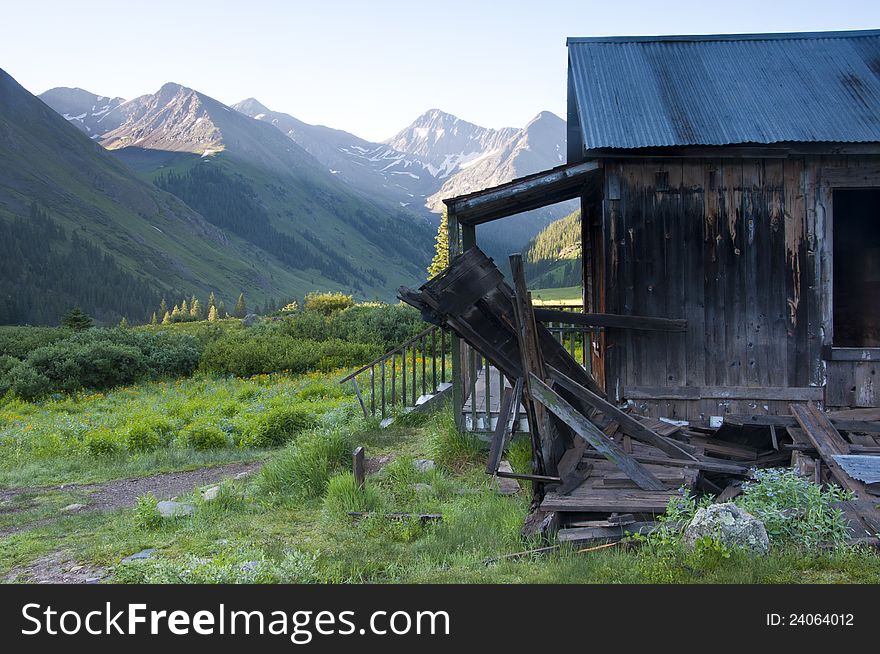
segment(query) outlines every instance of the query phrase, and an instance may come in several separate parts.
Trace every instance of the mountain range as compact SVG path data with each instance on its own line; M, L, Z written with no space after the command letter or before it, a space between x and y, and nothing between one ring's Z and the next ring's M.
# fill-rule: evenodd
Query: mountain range
M10 256L23 264L0 274L0 322L53 322L66 305L79 304L105 322L124 316L143 320L160 295L171 299L214 291L229 302L242 291L254 302L289 299L317 289L340 290L365 298L391 299L397 286L421 277L430 255L442 197L467 192L558 164L565 149L565 122L544 111L524 128L487 129L432 108L386 142L374 143L341 130L305 123L285 113L271 111L252 97L230 107L194 89L168 82L157 91L127 101L75 88L52 88L37 99L0 70L0 224ZM508 221L499 239L490 238L494 225L480 227L486 251L497 245L500 254L523 245L551 220L566 212L558 209L537 217L521 216ZM68 270L64 283L38 271L61 259L84 271ZM90 275L117 280L98 294L84 280ZM37 238L36 225L51 242L40 252L27 241ZM76 251L86 252L104 268L89 271ZM19 291L25 286L48 301L30 301Z

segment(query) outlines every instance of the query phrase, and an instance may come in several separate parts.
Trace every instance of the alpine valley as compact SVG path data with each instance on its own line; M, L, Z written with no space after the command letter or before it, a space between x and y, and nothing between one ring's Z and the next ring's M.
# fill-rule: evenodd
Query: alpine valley
M252 305L298 298L313 290L339 290L363 299L392 300L399 285L423 278L431 254L443 198L466 193L563 163L565 150L565 122L544 111L523 128L487 129L433 108L384 143L371 142L344 131L305 123L286 113L270 110L252 97L230 107L197 90L169 82L154 92L127 101L77 88L55 88L35 97L0 69L0 323L54 324L74 304L104 323L148 319L163 297L169 300L214 292L229 305L243 292ZM494 225L482 226L479 236L494 244L489 253L497 258L522 248L551 222L571 210L563 205L505 221L503 232Z

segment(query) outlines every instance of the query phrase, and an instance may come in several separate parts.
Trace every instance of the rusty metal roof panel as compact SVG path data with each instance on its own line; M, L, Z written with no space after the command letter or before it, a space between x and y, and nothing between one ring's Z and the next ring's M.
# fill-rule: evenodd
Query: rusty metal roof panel
M569 38L568 43L570 87L569 105L574 103L579 117L584 149L743 144L768 144L786 142L880 142L880 30L849 32L657 37Z

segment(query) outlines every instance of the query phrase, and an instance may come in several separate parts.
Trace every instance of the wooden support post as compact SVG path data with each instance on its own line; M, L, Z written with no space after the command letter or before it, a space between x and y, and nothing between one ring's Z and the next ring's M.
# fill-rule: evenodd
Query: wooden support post
M451 373L453 414L455 422L460 432L465 430L465 421L463 413L464 397L464 374L461 353L461 339L453 333L450 340L452 369ZM449 210L447 228L449 255L450 263L459 253L460 227L454 211ZM445 367L443 373L445 382Z
M535 325L531 310L531 304L524 274L522 258L521 254L514 254L508 257L515 286L514 309L516 324L516 336L520 353L523 376L523 395L526 406L533 446L533 473L537 475L555 474L557 461L553 459L550 449L550 431L549 416L542 406L534 402L530 390L530 374L535 372L542 380L544 375L543 361L535 332Z
M358 488L363 490L365 483L365 468L364 464L365 460L365 451L363 446L358 446L354 451L352 456L353 462L353 473Z
M517 379L515 388L506 388L502 397L498 419L492 438L486 470L487 474L495 474L498 470L498 466L509 435L511 414L515 412L513 404L514 400L519 401L522 385L522 379Z

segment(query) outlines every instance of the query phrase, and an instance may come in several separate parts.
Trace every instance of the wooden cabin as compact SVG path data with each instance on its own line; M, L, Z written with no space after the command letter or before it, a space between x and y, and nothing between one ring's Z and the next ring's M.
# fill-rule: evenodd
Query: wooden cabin
M817 401L828 407L880 407L875 381L880 364L880 31L779 34L568 39L568 165L447 201L451 248L479 245L479 225L527 210L578 197L581 201L584 313L686 319L686 331L675 333L610 327L590 331L587 367L612 402L629 402L639 414L697 421L733 414L788 414L790 402ZM476 384L465 353L457 355L453 377L461 382L455 403L461 407Z

